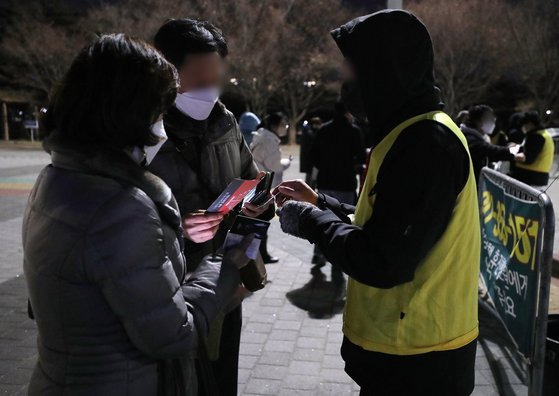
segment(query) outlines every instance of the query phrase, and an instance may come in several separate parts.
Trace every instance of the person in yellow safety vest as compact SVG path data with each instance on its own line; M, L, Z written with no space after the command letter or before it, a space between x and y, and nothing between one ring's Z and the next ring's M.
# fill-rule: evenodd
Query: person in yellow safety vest
M360 105L365 112L376 138L364 184L356 207L342 204L323 194L318 194L301 180L283 182L273 192L281 209L279 213L282 231L317 244L331 264L339 267L349 276L343 326L344 338L341 351L346 371L360 386L362 395L446 395L459 396L471 394L474 386L474 368L478 331L477 298L480 252L480 230L475 177L465 137L448 115L443 112L438 89L434 86L432 41L426 27L412 14L399 10L386 10L353 20L333 31L332 35L346 60L345 65L362 99Z
M523 144L523 150L525 157L525 161L516 163L510 175L518 180L538 188L543 188L548 184L549 178L549 173L552 167L555 148L553 140L548 131L543 126L539 114L535 111L531 111L525 113L521 119L520 125L525 137Z

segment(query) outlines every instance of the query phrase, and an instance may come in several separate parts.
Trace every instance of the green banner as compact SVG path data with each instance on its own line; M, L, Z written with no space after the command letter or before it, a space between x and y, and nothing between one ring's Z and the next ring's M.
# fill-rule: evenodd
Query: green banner
M481 197L482 223L482 234L481 273L499 314L518 345L520 352L529 358L532 345L538 292L539 246L541 219L541 210L536 202L522 200L506 193L504 189L483 176L479 186Z

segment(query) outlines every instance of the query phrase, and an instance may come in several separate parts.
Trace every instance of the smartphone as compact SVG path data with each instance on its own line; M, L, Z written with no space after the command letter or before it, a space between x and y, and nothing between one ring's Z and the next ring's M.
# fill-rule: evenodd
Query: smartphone
M265 176L262 178L256 187L253 197L248 201L252 204L259 206L265 204L268 200L274 176L274 172L266 172Z

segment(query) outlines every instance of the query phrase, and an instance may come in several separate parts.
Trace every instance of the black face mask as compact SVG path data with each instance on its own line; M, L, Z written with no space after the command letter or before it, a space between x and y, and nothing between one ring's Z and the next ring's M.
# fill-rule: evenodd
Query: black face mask
M366 121L367 117L363 103L361 91L356 81L352 80L348 80L343 83L341 88L340 99L348 111L356 118L362 121Z

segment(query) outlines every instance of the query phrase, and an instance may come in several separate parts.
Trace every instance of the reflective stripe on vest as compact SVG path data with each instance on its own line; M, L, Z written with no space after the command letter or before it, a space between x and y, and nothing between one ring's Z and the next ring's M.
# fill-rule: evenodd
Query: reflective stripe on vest
M516 167L537 172L545 173L549 173L552 167L554 154L554 143L552 138L548 131L544 129L533 132L541 135L544 139L544 144L540 152L534 162L530 164L524 163L516 163L515 165Z
M475 178L471 162L468 181L459 195L450 221L444 233L422 261L416 270L412 281L387 289L370 287L350 278L344 315L344 334L352 342L367 350L398 355L407 355L459 348L473 341L478 335L477 297L480 260L480 236L479 213ZM381 164L397 138L404 129L420 120L433 120L446 126L456 135L469 153L465 137L449 116L442 112L436 111L414 117L397 126L373 150L367 175L355 212L354 224L361 227L373 216L374 195L369 194L375 184ZM370 266L375 265L375 257L370 257Z

